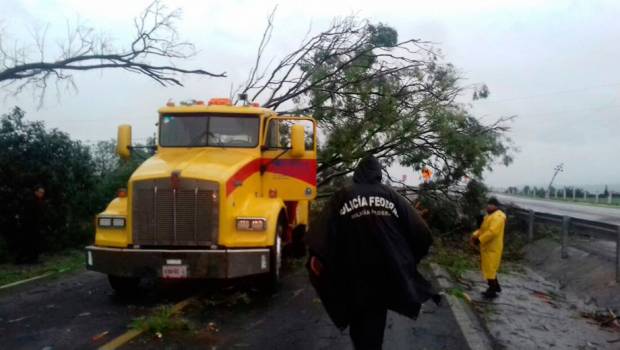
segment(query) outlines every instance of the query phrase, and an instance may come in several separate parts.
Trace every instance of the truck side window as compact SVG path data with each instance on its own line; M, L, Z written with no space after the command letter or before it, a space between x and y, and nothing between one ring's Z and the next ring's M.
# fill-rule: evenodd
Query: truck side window
M314 150L314 131L313 122L307 120L274 119L270 121L268 126L267 143L268 148L291 148L291 127L295 124L300 124L304 126L305 144L307 150Z

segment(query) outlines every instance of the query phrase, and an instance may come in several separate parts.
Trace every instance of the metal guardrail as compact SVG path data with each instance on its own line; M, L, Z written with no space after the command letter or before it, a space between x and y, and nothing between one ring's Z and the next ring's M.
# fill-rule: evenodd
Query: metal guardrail
M615 259L616 281L620 283L620 225L616 225L560 215L553 214L518 208L510 208L509 212L522 216L527 217L528 227L527 237L529 241L533 241L535 225L537 221L557 224L561 224L561 257L564 259L568 258L567 248L568 246L568 235L571 227L577 228L586 229L595 234L606 237L604 238L615 240L616 244L616 255Z

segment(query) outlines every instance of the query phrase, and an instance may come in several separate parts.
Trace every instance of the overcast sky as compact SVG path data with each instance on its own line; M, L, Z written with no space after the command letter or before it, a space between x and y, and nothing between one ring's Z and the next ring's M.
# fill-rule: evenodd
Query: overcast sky
M148 79L118 71L78 73L75 77L79 92L49 89L44 106L37 111L37 102L28 90L15 98L0 89L1 114L17 104L27 111L29 119L43 120L51 127L56 127L80 139L91 142L115 137L117 124L129 122L134 126L134 138L139 142L155 132L156 110L168 100L205 99L215 96L227 96L231 86L243 81L253 60L268 15L278 3L273 37L267 54L268 58L280 56L296 46L311 25L316 30L324 28L333 17L354 14L393 26L399 33L400 39L417 38L432 41L442 50L445 60L454 64L462 74L464 85L486 83L492 92L489 99L471 103L474 114L489 122L503 116L517 115L509 135L520 150L509 167L498 165L484 179L493 186L547 184L557 163L563 162L566 170L558 176L557 184L618 184L620 171L618 159L620 98L620 1L412 1L351 1L317 0L310 2L288 1L184 1L167 1L171 8L183 8L183 19L178 28L181 37L195 43L201 54L181 65L188 67L201 67L214 72L228 72L226 79L183 77L184 87L163 88ZM56 41L62 40L67 21L74 23L79 20L109 35L118 47L126 43L133 33L132 20L150 1L16 0L1 0L0 5L0 24L5 42L33 43L31 33L47 25L50 51ZM406 169L395 169L396 177L406 172L410 180L417 180L417 175Z

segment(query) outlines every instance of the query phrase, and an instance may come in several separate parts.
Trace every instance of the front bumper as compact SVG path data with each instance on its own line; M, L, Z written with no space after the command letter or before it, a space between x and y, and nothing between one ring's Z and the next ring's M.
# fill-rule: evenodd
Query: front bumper
M249 249L191 250L143 249L133 249L111 248L92 246L86 246L86 267L90 270L96 271L116 276L129 277L157 276L161 278L163 266L168 265L182 265L187 266L187 278L195 278L202 279L206 278L223 279L255 275L268 272L270 268L269 249Z

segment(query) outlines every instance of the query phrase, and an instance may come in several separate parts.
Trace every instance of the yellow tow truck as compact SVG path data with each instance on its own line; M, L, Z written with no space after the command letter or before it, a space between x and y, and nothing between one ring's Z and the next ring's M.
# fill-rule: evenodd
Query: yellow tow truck
M138 289L142 278L183 279L228 279L260 274L269 285L275 286L279 280L283 247L303 244L303 236L309 225L309 205L316 195L316 121L310 116L280 115L274 111L249 102L236 107L229 99L217 98L207 102L197 101L176 105L171 102L159 110L158 143L154 154L131 175L126 190L122 190L96 218L95 244L86 247L86 267L107 274L111 285L119 294L131 293ZM131 157L131 125L121 125L118 129L117 154L124 159Z

